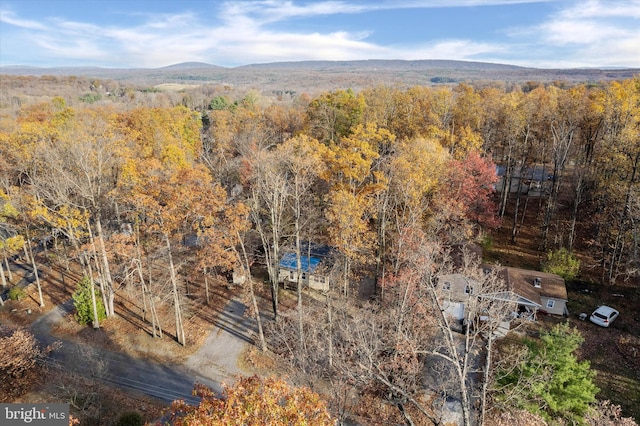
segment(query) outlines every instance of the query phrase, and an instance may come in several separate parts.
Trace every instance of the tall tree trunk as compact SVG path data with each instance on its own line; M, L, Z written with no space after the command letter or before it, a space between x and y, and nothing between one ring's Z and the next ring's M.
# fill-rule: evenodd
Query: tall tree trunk
M551 225L551 221L556 208L561 185L562 177L568 155L572 145L575 127L565 123L558 126L553 124L551 126L551 130L553 137L553 170L552 187L551 192L547 201L547 205L544 218L542 237L542 250L546 251L548 246L549 236L549 230Z
M168 252L168 256L170 272L170 276L172 285L174 304L174 308L176 327L176 337L178 342L186 347L186 343L181 308L179 294L178 290L176 273L172 255L170 240L168 235L164 234L166 245Z
M144 277L141 266L139 257L135 259L136 270L138 274L140 281L140 294L142 301L142 307L141 318L143 322L147 321L147 309L148 311L147 303L147 299L146 295Z
M520 204L521 196L523 181L522 177L524 170L524 164L520 169L520 177L517 190L514 210L512 227L511 236L511 244L516 244L516 238L518 231L518 216Z
M29 251L29 257L31 260L33 271L35 278L37 286L39 298L40 308L45 306L43 298L40 280L38 270L33 253L30 238L27 231L27 243Z
M90 263L92 258L94 260L96 272L100 279L99 284L104 306L108 316L109 316L107 307L108 303L107 293L105 284L106 280L103 269L98 258L98 254L96 248L95 240L89 219L87 215L87 227L89 235L91 248L92 252L91 258L87 260L88 267L91 267ZM93 274L90 275L93 277Z
M109 305L105 306L108 316L114 315L114 289L112 277L110 271L107 254L104 242L104 237L101 222L100 214L98 213L96 216L96 227L97 235L101 256L106 281L107 299Z
M10 264L5 250L4 255L4 259L7 271L7 275L10 282L11 281L13 280L12 270L11 272Z
M272 308L274 316L274 319L277 319L278 313L278 273L275 267L277 265L278 259L273 259L274 255L269 244L269 239L263 226L262 225L262 221L259 214L259 203L257 194L254 190L253 197L253 205L251 209L252 221L254 222L257 231L260 236L265 255L265 262L267 266L268 273L271 284Z
M301 254L301 226L300 228L301 212L300 198L296 192L294 209L295 215L295 249L296 261L297 283L297 301L298 319L299 349L300 353L304 353L304 333L303 314L302 287L303 287ZM310 281L311 269L311 265L309 261L307 264L306 279ZM310 250L310 242L307 242L309 252ZM303 373L305 368L303 363Z
M432 277L428 277L426 281L428 292L436 312L438 312L438 326L443 335L443 342L446 352L446 354L436 350L431 351L432 354L448 361L454 370L456 375L457 384L459 388L463 413L464 426L470 426L471 424L469 391L467 387L468 366L471 349L470 345L472 329L471 324L474 318L475 312L469 307L472 306L471 297L468 304L467 323L465 334L465 346L462 354L458 349L457 343L458 339L454 338L452 328L439 300L436 290L436 285Z
M0 262L0 276L2 283L2 287L6 289L7 283L4 272L2 264Z
M576 182L575 188L576 194L573 205L573 210L572 212L570 229L568 245L568 249L571 253L575 240L575 233L578 212L582 197L583 185L583 177L582 173L580 173Z
M548 247L549 236L549 232L551 225L551 220L556 207L557 195L558 194L557 189L559 185L559 181L555 173L552 182L552 188L548 198L544 216L543 224L542 229L542 237L541 250L546 251Z
M206 303L208 306L210 302L210 297L208 279L208 268L204 266L203 271L205 287L205 291Z
M139 257L136 261L136 266L141 284L142 292L143 296L143 300L149 300L149 309L151 316L152 334L153 338L158 337L162 338L162 329L158 317L153 296L148 289L143 275L141 259ZM144 311L146 311L146 302L145 302L143 314L143 321L146 321Z
M147 306L146 302L148 299L149 305L149 309L151 316L152 334L154 338L158 337L162 338L162 330L155 306L154 297L146 283L144 276L142 265L142 253L140 249L140 239L139 224L136 223L135 231L136 261L136 266L141 284L143 303L143 321L146 321L146 314Z
M89 271L90 291L92 304L93 314L93 320L92 324L94 329L100 328L99 320L95 290L95 284L90 262L87 262Z
M468 426L472 425L470 413L470 407L471 403L467 386L467 378L469 374L469 356L471 351L470 342L471 334L470 327L467 327L465 334L465 348L461 358L457 352L454 339L450 327L448 329L449 337L453 351L454 359L457 360L461 359L461 362L456 362L455 365L458 375L458 379L460 383L460 389L462 400L462 404L464 424ZM473 319L469 312L468 324L470 324Z
M23 244L23 249L25 258L25 262L30 262L30 259L27 246L28 245L25 241L25 244ZM27 239L28 237L28 232L27 234Z
M479 422L479 426L485 425L486 410L487 406L487 399L489 382L490 378L491 364L492 347L493 337L493 333L490 333L488 337L487 349L487 353L485 363L484 375L482 391L481 404L481 413Z
M153 294L151 291L151 283L153 282L152 269L152 264L151 259L148 252L146 256L147 270L147 284L148 282L147 290L149 295L149 299L154 303L151 303L152 314L155 315L156 321L156 325L159 331L159 337L162 338L163 336L161 326L157 315L155 309L155 303L153 302L154 298Z
M279 249L279 243L277 234L276 234L275 230L271 233L273 234L272 243L272 255L271 262L272 260L271 271L271 288L273 304L274 313L274 317L277 319L279 300L279 281L278 277Z
M7 284L6 280L2 266L1 262L0 264L0 275L2 282L2 287L5 288L6 288ZM4 306L4 301L2 297L2 295L0 295L0 306Z
M69 231L69 238L73 247L74 251L77 253L81 253L80 247L79 243L77 239L73 234L73 231ZM88 275L88 273L86 265L87 260L86 259L86 255L82 254L78 256L78 257L83 275ZM70 268L68 266L67 271L70 271Z
M502 188L503 188L500 201L499 214L500 218L504 216L510 193L513 176L513 171L514 167L513 162L513 149L514 141L510 136L507 141L507 146L506 161L504 177ZM519 179L522 179L522 176L519 176Z
M333 327L332 308L330 292L326 292L327 312L327 316L328 334L327 332L328 340L328 354L329 366L333 368Z
M267 350L266 340L264 336L263 328L258 305L254 289L254 285L250 270L250 264L243 241L239 233L236 231L236 236L241 247L243 256L243 262L236 250L236 255L241 265L244 264L243 269L245 269L245 276L247 277L250 295L256 319L256 323L258 330L260 348L263 352Z
M380 284L381 279L385 276L386 247L387 225L388 222L387 217L387 213L389 206L389 190L385 190L382 194L383 198L378 214L378 231L377 229L378 240L376 258L376 267L374 287L374 292L382 298L383 296Z
M343 296L346 300L347 299L349 294L349 284L350 266L350 262L349 258L345 255L344 258L343 277L343 288L342 290Z

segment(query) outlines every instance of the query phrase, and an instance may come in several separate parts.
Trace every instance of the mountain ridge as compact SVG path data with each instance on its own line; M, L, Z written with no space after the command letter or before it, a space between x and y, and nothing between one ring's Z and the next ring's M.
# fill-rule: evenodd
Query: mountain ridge
M375 66L398 67L410 66L408 67L429 68L486 69L541 70L567 71L574 70L597 70L601 71L632 70L636 68L607 66L603 67L544 68L514 65L506 63L441 59L425 59L413 60L391 59L365 59L361 60L318 60L280 61L248 64L229 67L203 62L192 61L182 62L160 67L112 67L90 66L63 66L49 67L26 65L8 65L0 66L0 71L5 70L92 70L115 71L141 71L195 69L209 68L230 70L239 69L262 68L308 68L332 66L363 66L368 67Z
M250 64L229 68L202 62L184 62L158 68L53 67L47 68L12 66L0 66L0 75L31 76L72 76L112 80L149 87L164 84L209 84L277 92L286 91L303 92L307 93L346 88L359 89L379 85L411 86L422 85L468 83L472 82L518 84L533 81L541 82L564 81L568 83L595 83L606 81L627 79L640 74L640 69L582 68L549 69L525 67L498 63L436 59L414 60L396 60L371 59L350 61L297 61Z

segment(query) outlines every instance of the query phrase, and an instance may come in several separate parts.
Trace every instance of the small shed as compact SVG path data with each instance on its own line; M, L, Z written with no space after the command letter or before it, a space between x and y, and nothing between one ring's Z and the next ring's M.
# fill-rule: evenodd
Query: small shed
M321 245L305 243L301 247L300 265L301 279L303 284L315 290L322 291L328 291L330 286L335 267L335 263L332 248L326 245ZM298 257L295 251L287 251L282 257L279 263L279 281L290 286L296 286L298 281Z

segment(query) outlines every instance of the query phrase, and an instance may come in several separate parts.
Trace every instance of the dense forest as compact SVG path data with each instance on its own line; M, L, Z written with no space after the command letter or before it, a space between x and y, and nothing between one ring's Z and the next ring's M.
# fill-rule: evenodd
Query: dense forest
M189 308L193 282L208 286L233 275L257 322L256 345L284 359L299 371L298 382L325 391L334 417L357 419L368 424L442 424L442 414L432 408L437 398L453 394L460 400L465 424L499 421L499 412L528 408L536 414L511 413L525 423L528 415L598 424L605 409L589 411L596 403L588 372L577 362L571 373L581 390L562 396L535 393L540 384L523 370L518 380L490 355L479 366L475 355L486 352L486 324L467 330L461 347L452 333L436 296L437 276L459 271L479 282L478 294L500 291L500 278L482 268L466 248L472 243L487 247L500 224L510 223L512 244L518 246L520 229L531 208L539 211L539 253L567 250L583 261L583 279L604 285L616 283L637 286L640 270L640 78L589 85L527 83L511 87L468 84L328 91L315 96L283 93L273 97L208 85L171 92L122 86L118 83L70 77L6 77L0 95L0 246L5 266L0 272L4 281L9 257L19 254L30 260L38 247L49 248L58 263L78 265L102 299L107 317L115 314L118 296L126 288L139 292L153 336L168 332L183 346L191 343L187 325L195 312ZM294 309L282 309L278 265L284 253L292 250L300 260L311 243L331 246L336 266L329 292L313 295L306 288L299 260ZM579 338L559 327L548 334L548 345L565 345L568 366ZM423 391L425 364L440 377L433 386L442 392L428 398ZM498 315L508 308L492 303L476 309ZM528 365L552 362L533 349ZM172 311L172 324L161 323L158 311ZM525 185L541 189L535 198L520 189ZM270 306L267 313L260 301L266 287ZM478 370L483 379L469 379ZM557 403L562 397L576 404Z

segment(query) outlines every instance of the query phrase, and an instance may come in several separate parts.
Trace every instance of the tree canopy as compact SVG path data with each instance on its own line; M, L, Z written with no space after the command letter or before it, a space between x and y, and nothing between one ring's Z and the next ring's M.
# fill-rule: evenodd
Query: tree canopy
M327 410L325 402L315 393L307 388L299 388L291 386L283 380L274 378L262 379L256 376L238 378L235 384L224 386L222 398L217 397L212 390L202 385L196 386L194 393L202 399L198 406L187 405L180 401L174 402L170 414L174 425L179 426L216 426L239 425L253 426L270 425L276 426L335 425L334 421Z

